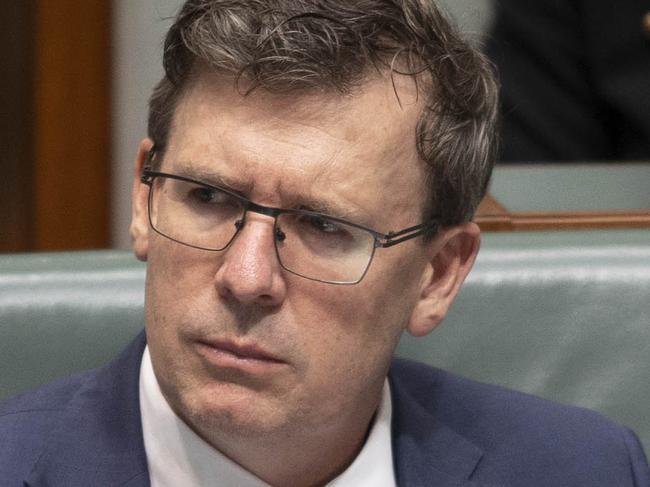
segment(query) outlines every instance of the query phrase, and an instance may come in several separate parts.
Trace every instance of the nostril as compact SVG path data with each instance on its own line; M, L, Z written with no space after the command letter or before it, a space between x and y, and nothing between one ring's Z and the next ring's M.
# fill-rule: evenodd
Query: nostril
M275 300L274 300L273 296L272 296L268 294L263 294L259 296L258 295L257 302L264 305L269 305L273 304Z

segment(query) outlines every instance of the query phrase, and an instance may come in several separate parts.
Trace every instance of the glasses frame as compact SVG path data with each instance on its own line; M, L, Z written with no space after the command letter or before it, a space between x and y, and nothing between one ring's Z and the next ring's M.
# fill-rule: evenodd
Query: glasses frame
M239 233L245 224L248 212L261 214L274 218L274 245L277 258L282 268L290 273L309 280L330 284L343 285L349 285L358 284L366 275L374 258L375 250L379 248L388 248L412 239L432 230L437 231L440 225L439 218L435 217L426 222L399 230L383 233L368 227L322 213L309 210L273 207L258 204L241 195L222 187L187 177L154 170L149 167L145 167L140 178L141 182L150 188L148 199L148 217L151 228L157 233L175 242L189 247L212 252L218 252L226 250ZM277 245L280 230L277 224L277 217L283 214L304 215L321 217L331 221L351 226L369 233L374 239L373 247L367 264L361 276L355 281L334 281L318 279L301 274L286 267L283 263ZM237 200L242 204L243 210L242 220L236 224L236 229L233 235L224 246L218 249L203 247L186 243L170 236L158 230L153 223L151 213L153 191L151 191L154 180L158 177L172 179L202 186L222 192Z

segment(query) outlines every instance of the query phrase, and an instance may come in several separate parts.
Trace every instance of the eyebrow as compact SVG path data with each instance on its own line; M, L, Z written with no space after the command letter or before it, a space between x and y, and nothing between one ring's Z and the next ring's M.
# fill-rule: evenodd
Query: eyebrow
M298 194L291 197L296 203L294 207L305 210L312 211L358 224L367 225L371 223L370 215L360 208L344 205L337 202L329 201L303 194ZM253 184L236 178L231 178L200 167L185 166L174 169L175 174L214 186L221 187L247 198L253 188Z
M214 172L199 168L184 166L174 170L174 173L180 176L195 180L206 184L223 188L243 196L252 189L252 184L235 178L231 178Z
M296 198L301 202L300 209L303 209L320 213L354 223L368 225L369 216L363 210L346 206L315 198L301 196Z

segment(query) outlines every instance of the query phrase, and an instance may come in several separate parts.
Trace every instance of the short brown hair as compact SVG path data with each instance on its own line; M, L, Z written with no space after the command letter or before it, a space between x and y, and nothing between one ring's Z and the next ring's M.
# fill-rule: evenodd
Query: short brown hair
M446 225L468 222L485 193L496 154L497 86L491 65L484 56L462 37L443 15L433 0L188 0L181 8L165 39L163 60L165 75L156 87L150 101L148 132L162 160L176 105L189 85L195 67L201 64L220 74L233 77L243 95L257 88L285 94L318 90L347 93L364 82L373 71L389 70L392 75L410 75L418 82L418 92L428 101L419 120L414 138L420 158L426 163L429 197L424 206L425 219L437 214Z

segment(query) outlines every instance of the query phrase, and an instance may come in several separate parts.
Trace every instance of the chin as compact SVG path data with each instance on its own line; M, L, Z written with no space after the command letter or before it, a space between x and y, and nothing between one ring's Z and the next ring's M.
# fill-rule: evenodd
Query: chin
M269 404L269 400L250 390L237 385L226 385L221 387L215 387L193 394L191 400L183 401L180 410L176 412L193 430L203 437L218 437L223 436L246 438L265 437L282 429L288 422L286 417L281 413L282 406Z

